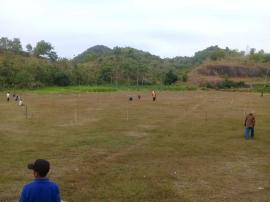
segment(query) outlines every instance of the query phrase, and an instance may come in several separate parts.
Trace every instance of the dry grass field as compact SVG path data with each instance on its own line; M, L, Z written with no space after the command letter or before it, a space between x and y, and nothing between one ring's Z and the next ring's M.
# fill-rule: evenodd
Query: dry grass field
M190 201L270 201L270 106L270 94L261 97L258 93L221 92L215 91L190 91L188 92L162 92L158 94L157 102L152 103L149 91L141 93L142 99L138 102L135 92L88 93L78 94L37 94L33 93L23 94L24 100L28 107L28 119L25 115L25 107L18 107L13 100L7 103L3 94L0 103L0 202L17 202L23 185L32 180L32 172L26 168L27 163L38 158L44 158L50 160L52 168L49 177L60 185L63 200L69 202L112 201L165 201L169 202ZM254 140L245 140L243 122L245 112L255 111L257 121ZM131 94L135 98L131 103L127 100Z

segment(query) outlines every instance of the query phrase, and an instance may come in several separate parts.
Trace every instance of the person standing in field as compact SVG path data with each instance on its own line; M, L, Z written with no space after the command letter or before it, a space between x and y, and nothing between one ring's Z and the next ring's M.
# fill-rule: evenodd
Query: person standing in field
M18 105L20 106L24 106L22 98L20 98L19 101Z
M37 159L34 163L30 164L28 164L28 168L32 170L33 170L34 180L34 181L24 186L21 195L19 202L61 202L60 193L60 191L58 185L47 178L47 175L50 169L50 164L47 160L41 159Z
M254 117L253 113L250 113L246 116L244 124L245 128L245 138L247 139L251 138L252 140L254 137L254 133L255 119L255 115Z
M8 91L6 95L7 98L7 102L9 102L10 98L10 93Z
M153 89L152 94L152 98L154 102L156 99L156 93Z

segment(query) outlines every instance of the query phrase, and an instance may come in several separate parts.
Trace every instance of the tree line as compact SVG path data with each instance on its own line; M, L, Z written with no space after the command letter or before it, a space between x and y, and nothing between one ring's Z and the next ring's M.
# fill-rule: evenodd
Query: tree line
M7 88L11 87L18 88L33 88L45 86L90 85L99 85L103 84L118 85L150 85L154 84L169 85L178 82L186 82L188 79L188 72L193 68L201 64L207 60L217 61L226 58L239 57L243 57L256 62L270 62L269 54L253 49L247 55L244 51L232 50L228 48L222 49L217 46L212 46L201 51L196 52L193 57L179 57L162 59L147 52L128 47L124 48L116 47L112 49L105 46L95 46L88 49L76 57L72 59L59 58L51 43L42 40L36 43L34 47L30 44L26 45L25 50L23 49L19 38L9 39L3 36L0 40L0 84L2 88Z
M2 88L6 88L10 87L17 88L33 88L45 86L52 86L56 85L60 86L75 85L98 85L102 84L119 85L138 85L165 84L172 84L181 79L182 70L183 68L175 66L172 62L164 60L148 53L131 48L121 48L117 47L110 49L103 46L92 47L87 54L81 54L81 60L76 58L72 59L59 58L53 47L50 43L43 40L39 41L33 48L31 44L26 45L25 50L23 50L20 39L9 39L3 36L0 40L0 84Z
M58 59L58 57L55 51L54 52L54 48L50 43L43 40L37 42L36 46L34 47L33 48L31 44L27 44L26 47L26 52L23 50L20 39L18 38L10 39L6 37L1 37L0 40L0 50L5 51L10 51L14 53L19 53L22 55L33 55L37 57L46 57L54 61Z

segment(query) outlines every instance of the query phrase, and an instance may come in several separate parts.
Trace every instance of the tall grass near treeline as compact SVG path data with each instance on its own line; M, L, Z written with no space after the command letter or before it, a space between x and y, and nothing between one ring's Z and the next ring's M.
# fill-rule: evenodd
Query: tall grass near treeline
M154 90L163 91L177 91L196 90L197 88L198 87L191 85L185 84L181 84L179 85L152 85L138 86L118 85L119 86L111 85L98 85L92 86L88 85L72 86L61 87L57 86L45 87L33 89L2 89L2 91L19 92L31 92L47 94L48 93L77 93L98 92L106 92L127 91L150 91Z

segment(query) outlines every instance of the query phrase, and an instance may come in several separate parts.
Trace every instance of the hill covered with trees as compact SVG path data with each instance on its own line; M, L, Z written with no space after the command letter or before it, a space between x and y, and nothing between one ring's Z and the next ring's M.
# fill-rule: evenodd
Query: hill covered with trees
M33 88L37 87L58 85L62 86L71 85L97 85L101 84L122 85L141 85L160 84L164 83L169 84L173 83L181 79L181 75L189 66L186 61L187 58L182 59L162 59L159 57L143 51L128 47L124 48L116 47L112 49L105 46L100 45L92 47L70 60L63 58L58 58L53 46L49 42L39 41L34 48L31 44L27 44L26 50L23 50L19 39L13 40L6 38L0 38L0 81L1 87ZM14 45L12 44L14 40Z
M95 59L97 57L105 55L112 53L112 49L103 45L96 45L96 46L89 48L80 54L73 58L73 61L77 63L82 63Z
M223 49L216 46L212 46L200 51L196 52L193 57L186 57L180 56L173 58L167 58L163 59L150 53L129 47L115 47L112 49L102 45L98 45L90 48L78 55L72 59L59 58L53 47L50 43L43 40L39 41L34 47L30 44L26 45L25 50L23 49L19 38L9 39L3 36L0 40L0 84L2 88L33 88L45 86L90 85L108 84L113 85L141 85L164 84L169 85L178 82L183 82L206 83L199 80L202 78L211 79L213 77L264 77L267 73L270 62L270 54L266 53L262 50L257 52L252 48L248 53L227 48Z

